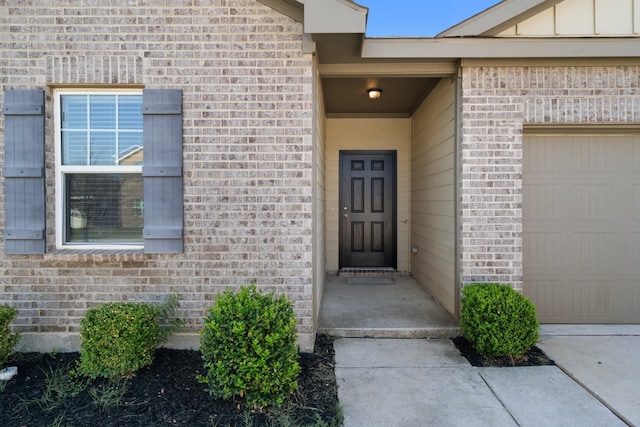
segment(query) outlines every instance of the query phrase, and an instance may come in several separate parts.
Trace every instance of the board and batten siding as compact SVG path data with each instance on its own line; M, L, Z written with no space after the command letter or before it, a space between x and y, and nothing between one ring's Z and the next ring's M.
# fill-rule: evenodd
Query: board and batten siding
M565 0L545 10L502 32L499 36L510 37L555 37L578 36L640 36L640 0Z
M444 78L411 117L411 247L418 248L418 254L411 254L411 273L449 312L455 313L455 223L455 159L456 97L455 82Z
M409 202L410 192L410 120L406 118L397 119L393 118L384 119L376 118L328 118L326 129L326 186L327 190L326 211L326 254L328 271L338 271L339 265L339 150L397 150L397 271L409 272L409 255L410 251L409 242L410 218Z

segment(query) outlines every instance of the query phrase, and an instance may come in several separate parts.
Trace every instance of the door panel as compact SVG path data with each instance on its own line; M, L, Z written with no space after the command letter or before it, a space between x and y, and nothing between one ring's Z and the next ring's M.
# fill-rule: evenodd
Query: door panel
M340 268L357 267L396 267L395 191L396 181L396 152L359 152L345 151L340 153Z

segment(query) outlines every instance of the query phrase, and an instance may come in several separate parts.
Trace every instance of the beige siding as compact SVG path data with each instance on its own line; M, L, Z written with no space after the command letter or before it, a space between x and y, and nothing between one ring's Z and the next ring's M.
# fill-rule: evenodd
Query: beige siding
M338 271L339 261L338 257L339 249L339 223L338 219L339 209L339 150L397 150L397 167L398 173L397 192L398 266L398 271L409 271L409 228L410 214L409 207L410 175L410 119L344 119L332 118L327 120L326 137L326 183L327 189L326 212L326 245L327 271Z
M638 36L640 32L640 0L565 0L560 3L504 31L500 36L541 36L545 37L558 36Z
M456 124L455 85L450 79L443 79L411 118L411 247L417 247L418 253L411 256L411 273L449 311L454 314L455 308L455 193L455 128Z
M326 267L325 236L326 216L325 212L326 208L325 163L326 138L325 134L326 124L322 86L321 80L317 72L317 57L316 64L314 93L316 101L315 105L314 132L314 208L313 212L314 218L313 224L314 244L313 264L314 278L314 329L317 329L317 322L321 305L325 279Z

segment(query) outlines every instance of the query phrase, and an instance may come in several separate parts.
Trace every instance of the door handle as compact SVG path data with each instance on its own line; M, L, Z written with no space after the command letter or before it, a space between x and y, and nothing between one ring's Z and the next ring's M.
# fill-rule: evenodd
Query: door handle
M348 218L348 214L346 213L344 213L343 216L344 218Z
M343 209L344 211L348 211L348 207L346 206L344 206Z

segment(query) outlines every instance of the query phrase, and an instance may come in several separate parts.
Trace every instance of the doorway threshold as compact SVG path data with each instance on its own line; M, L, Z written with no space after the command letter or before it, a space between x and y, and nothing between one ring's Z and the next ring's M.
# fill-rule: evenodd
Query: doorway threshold
M403 274L399 271L393 268L388 267L378 268L373 268L370 267L366 268L343 268L338 271L338 277L347 277L356 278L360 277L367 278L397 278L402 276Z

